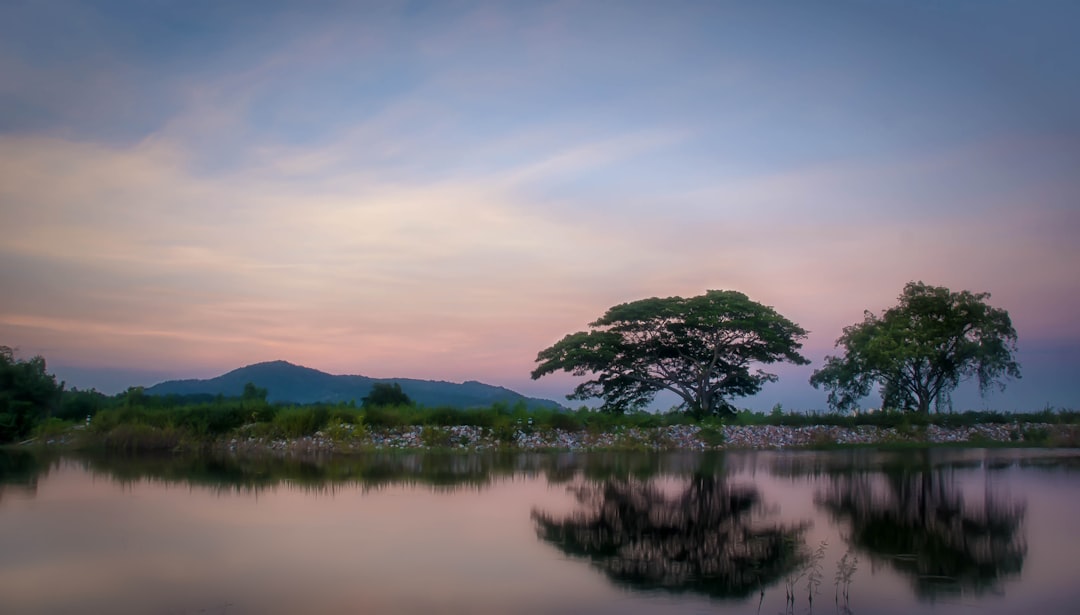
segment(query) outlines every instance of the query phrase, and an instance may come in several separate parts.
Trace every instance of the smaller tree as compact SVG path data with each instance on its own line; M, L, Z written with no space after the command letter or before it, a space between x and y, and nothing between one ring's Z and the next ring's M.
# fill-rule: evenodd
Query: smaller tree
M15 357L13 348L0 345L0 443L25 438L37 424L59 400L61 388L57 383L55 377L47 372L45 359L40 356L36 356L28 360L22 360Z
M932 405L938 409L949 404L951 393L962 381L976 378L983 393L996 384L1003 389L1005 377L1020 378L1019 364L1014 360L1017 336L1007 312L987 305L988 293L952 292L946 288L911 282L906 285L897 305L878 316L867 311L862 322L845 328L835 346L843 348L843 356L827 356L823 368L814 372L809 382L816 388L823 387L829 392L828 403L837 410L850 409L877 384L885 407L928 413Z
M241 398L244 405L265 405L268 395L268 389L258 387L252 382L247 382L244 387Z
M373 384L372 388L368 395L363 398L362 404L364 408L393 406L407 406L412 405L412 401L403 391L399 383L384 383L380 382Z

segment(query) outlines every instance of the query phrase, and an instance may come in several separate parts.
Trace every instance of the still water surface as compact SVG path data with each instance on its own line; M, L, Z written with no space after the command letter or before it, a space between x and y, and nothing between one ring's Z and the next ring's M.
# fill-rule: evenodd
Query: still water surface
M317 460L85 457L44 457L0 452L0 613L860 613L1075 613L1080 606L1080 451L934 450L897 453L754 452L717 454L598 453L594 454L383 455Z

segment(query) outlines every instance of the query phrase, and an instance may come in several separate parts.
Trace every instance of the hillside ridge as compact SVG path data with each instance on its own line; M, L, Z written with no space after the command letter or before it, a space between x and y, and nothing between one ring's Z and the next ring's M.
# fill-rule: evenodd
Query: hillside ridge
M523 402L530 408L558 408L562 405L552 400L528 397L507 388L471 380L462 383L406 378L375 378L359 375L336 375L283 360L275 360L247 365L208 379L185 379L164 381L144 389L146 393L152 395L187 395L202 394L239 396L248 382L267 390L269 401L277 403L346 403L352 400L359 404L375 383L398 383L406 394L416 403L426 407L446 406L458 408L487 407L500 402L511 404Z

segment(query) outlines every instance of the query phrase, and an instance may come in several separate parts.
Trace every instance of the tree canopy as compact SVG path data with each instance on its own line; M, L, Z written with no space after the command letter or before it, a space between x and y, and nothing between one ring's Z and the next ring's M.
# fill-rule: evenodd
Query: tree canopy
M578 376L594 376L576 387L569 399L603 398L603 410L614 412L645 406L661 391L668 390L681 397L683 407L698 418L735 410L726 399L756 394L766 382L776 381L777 377L753 366L785 361L803 365L809 362L798 353L807 332L766 305L761 305L740 292L711 290L698 297L649 298L611 307L601 318L589 325L592 331L572 333L537 355L538 366L532 373L533 380L560 370Z
M364 408L390 406L408 406L412 404L411 400L408 396L402 389L399 383L383 383L379 382L373 384L372 388L368 395L363 398L362 403Z
M949 404L952 391L962 382L975 377L983 393L996 384L1004 389L1004 378L1020 378L1019 364L1014 360L1017 336L1007 312L986 304L989 293L953 292L946 288L911 282L906 285L897 306L886 310L879 316L867 311L862 322L845 328L835 347L844 349L842 356L827 356L824 366L812 375L810 382L815 388L823 387L829 392L828 403L836 410L852 409L878 383L884 407L928 413L932 405L938 409Z
M0 345L0 442L20 439L27 436L38 422L57 403L61 389L53 375L47 373L45 359L39 355L27 360L17 359L12 348Z

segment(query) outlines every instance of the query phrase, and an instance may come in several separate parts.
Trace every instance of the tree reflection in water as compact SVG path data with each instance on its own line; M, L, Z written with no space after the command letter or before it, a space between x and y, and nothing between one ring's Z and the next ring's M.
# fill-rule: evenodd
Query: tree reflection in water
M940 595L972 591L976 593L997 589L1002 580L1020 574L1027 551L1022 525L1025 509L1024 502L1011 501L986 489L981 499L965 498L949 469L927 467L920 469L893 469L884 473L858 473L834 476L830 486L816 497L817 503L850 528L849 541L854 548L868 554L874 564L884 563L910 579L918 597L931 600Z
M636 588L695 592L721 598L743 598L794 571L806 558L802 537L808 524L788 527L767 523L756 487L728 485L721 477L695 475L677 496L667 495L655 482L632 479L613 479L573 488L584 509L562 518L536 510L532 511L539 537L572 556L587 558L616 582Z
M15 450L0 450L0 503L4 498L6 493L10 488L22 495L32 496L36 494L39 477L47 473L51 464L51 458L40 458L27 452Z

